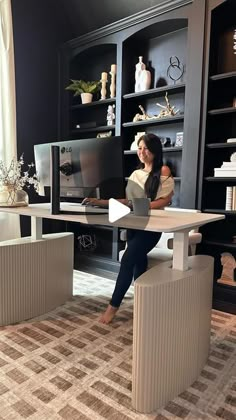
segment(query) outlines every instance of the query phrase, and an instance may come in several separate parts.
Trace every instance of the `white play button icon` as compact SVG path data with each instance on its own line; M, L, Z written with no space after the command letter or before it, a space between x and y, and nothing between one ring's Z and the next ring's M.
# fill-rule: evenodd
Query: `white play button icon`
M112 223L120 219L130 213L130 208L127 206L112 198L110 199L109 200L109 215L108 213L109 222Z

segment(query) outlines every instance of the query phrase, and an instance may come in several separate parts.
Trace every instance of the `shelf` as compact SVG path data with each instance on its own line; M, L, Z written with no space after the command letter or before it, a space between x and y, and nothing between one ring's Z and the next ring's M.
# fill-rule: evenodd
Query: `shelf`
M228 107L226 108L222 108L210 110L208 112L209 115L215 115L224 114L228 114L236 112L236 107Z
M236 216L236 210L230 210L232 211L221 209L210 209L206 208L206 209L201 210L206 213L225 214L224 215Z
M210 182L234 182L236 185L236 177L205 177L204 180Z
M123 99L127 100L128 99L134 99L142 97L149 97L162 96L166 92L176 94L174 93L184 92L185 88L185 84L183 83L178 83L180 84L172 85L167 85L162 87L150 89L145 91L132 93L127 94L123 95Z
M223 247L233 248L236 249L236 243L229 242L222 240L203 240L203 244L216 246Z
M71 105L70 109L72 110L83 109L81 108L95 107L105 105L110 103L114 103L116 102L116 98L108 98L104 100L95 101L90 103L84 104Z
M234 72L231 72L219 74L214 75L210 77L210 80L214 81L226 79L232 78L236 78L236 71L232 71Z
M168 117L164 117L159 119L154 119L141 121L135 122L127 122L122 124L123 127L133 127L146 125L145 126L151 125L168 124L169 124L182 121L184 120L184 116L182 115L178 116Z
M101 126L95 127L84 129L77 129L71 130L72 135L73 134L86 133L92 132L109 131L115 129L115 125L111 125L109 126Z
M206 145L206 148L210 148L214 149L221 148L236 148L236 142L232 143L225 143L221 142L223 143L211 143Z
M162 149L163 151L163 153L170 152L180 152L182 151L182 147L166 147ZM124 154L127 155L135 155L137 154L137 150L124 150Z

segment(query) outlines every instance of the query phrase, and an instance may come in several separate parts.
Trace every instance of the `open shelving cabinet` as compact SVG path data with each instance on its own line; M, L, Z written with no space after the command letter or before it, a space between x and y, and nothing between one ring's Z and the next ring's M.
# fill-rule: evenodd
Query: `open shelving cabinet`
M236 287L216 282L221 276L222 268L220 259L223 252L231 253L236 259L236 245L233 241L233 237L236 233L236 211L225 210L226 198L226 187L236 185L236 177L214 177L214 168L222 166L223 161L230 161L230 156L236 152L236 143L227 143L227 139L236 137L236 109L234 99L236 95L236 55L233 48L234 42L233 36L235 28L236 2L229 0L209 0L207 4L207 26L205 48L205 72L202 118L201 153L199 163L199 177L198 206L204 211L225 214L225 220L218 223L209 225L202 228L203 240L198 252L206 253L213 256L215 260L213 303L215 308L236 313Z
M60 93L59 138L64 140L94 137L101 132L111 131L111 135L122 136L124 148L124 178L126 179L137 166L136 152L129 150L137 132L155 133L161 137L170 137L172 145L163 149L164 153L164 162L171 167L176 181L175 193L172 206L194 208L196 201L198 143L200 130L201 72L202 68L205 7L205 0L170 0L73 40L63 45L60 51ZM108 72L107 99L101 101L98 94L89 105L80 103L78 97L74 98L70 92L64 90L70 79L99 80L102 72ZM133 118L139 111L139 105L142 105L148 114L157 115L160 110L156 103L164 105L166 91L171 106L175 106L180 111L176 116L159 119L134 122ZM151 86L149 90L134 93L135 79L135 66L140 55L151 72ZM177 56L184 67L183 77L175 83L166 75L171 56ZM117 64L116 85L116 98L110 98L109 84L110 80L109 74L112 64ZM107 108L109 104L115 104L115 126L106 126ZM118 260L119 243L115 244L114 237L119 238L117 231L113 237L111 255L112 264ZM174 147L177 132L184 132L184 147ZM165 79L166 85L159 85L160 78ZM104 235L100 228L99 235ZM96 252L91 256L95 258ZM75 127L81 124L81 128ZM101 255L98 249L97 254Z

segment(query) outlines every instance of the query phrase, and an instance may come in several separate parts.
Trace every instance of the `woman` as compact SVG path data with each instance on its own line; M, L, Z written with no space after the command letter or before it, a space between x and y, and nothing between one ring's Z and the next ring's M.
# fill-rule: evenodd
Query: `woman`
M169 167L163 165L163 159L162 146L159 137L153 134L148 134L140 137L138 141L138 149L137 154L140 161L139 169L136 170L130 175L126 189L126 199L119 199L119 201L128 206L132 198L146 197L150 198L150 209L160 209L169 204L173 195L174 187L174 182ZM111 322L115 315L133 279L137 278L147 270L147 255L160 239L162 233L139 230L133 230L127 230L127 247L123 256L114 291L110 302L106 310L100 319L101 322L107 324ZM104 206L108 206L108 200L100 200L88 197L85 201Z

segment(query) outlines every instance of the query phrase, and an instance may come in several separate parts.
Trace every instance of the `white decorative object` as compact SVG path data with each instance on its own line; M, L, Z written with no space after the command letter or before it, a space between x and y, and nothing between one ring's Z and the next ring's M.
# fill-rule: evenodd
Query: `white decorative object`
M151 84L151 75L150 71L146 70L146 66L143 62L142 59L144 58L141 56L139 56L139 61L136 65L135 78L135 92L137 92L144 91L149 89Z
M137 132L136 136L135 134L135 139L132 143L130 147L130 150L136 150L138 149L138 145L137 143L140 137L146 134L145 132Z
M113 98L115 97L116 85L116 64L112 64L111 67L110 75L111 75L110 92L110 97Z
M107 114L107 124L108 126L113 125L114 125L115 121L115 106L114 104L112 105L108 105Z
M234 271L236 267L236 263L235 259L233 255L227 252L225 252L221 254L221 263L223 267L221 276L217 281L218 283L229 284L232 286L236 286L236 282L234 280Z
M177 132L176 135L176 139L175 146L178 147L182 147L183 145L183 132Z
M101 85L102 83L101 90L101 98L102 100L106 99L106 95L107 91L106 92L107 76L107 72L102 72L101 75Z

